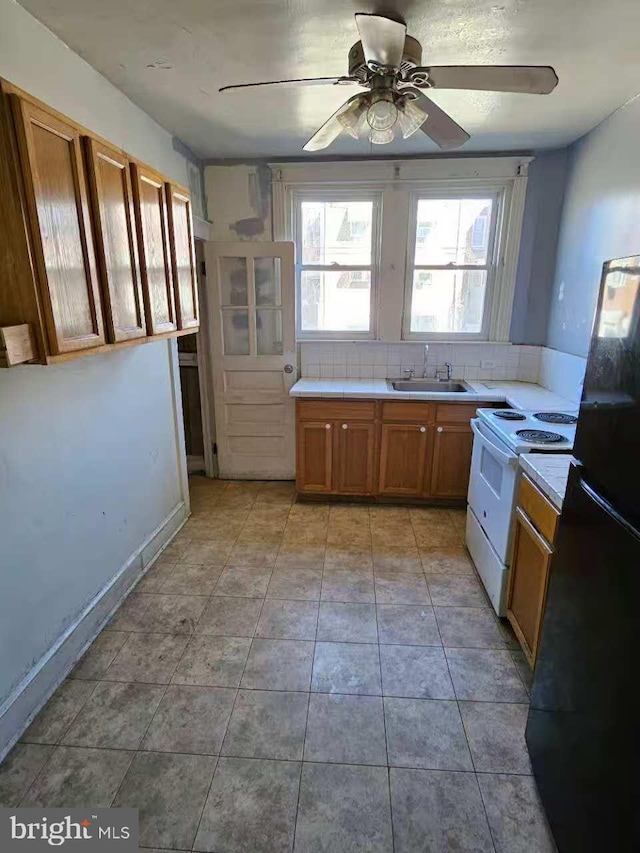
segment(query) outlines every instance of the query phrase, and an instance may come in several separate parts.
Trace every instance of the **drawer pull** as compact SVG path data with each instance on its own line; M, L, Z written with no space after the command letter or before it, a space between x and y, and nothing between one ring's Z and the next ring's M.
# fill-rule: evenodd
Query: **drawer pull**
M444 427L441 426L437 427L437 432L441 433L442 431L443 433L443 428Z
M345 423L342 424L342 429L345 430L348 428L348 425Z
M331 429L331 425L332 424L328 423L326 424L325 425L325 429L329 430Z

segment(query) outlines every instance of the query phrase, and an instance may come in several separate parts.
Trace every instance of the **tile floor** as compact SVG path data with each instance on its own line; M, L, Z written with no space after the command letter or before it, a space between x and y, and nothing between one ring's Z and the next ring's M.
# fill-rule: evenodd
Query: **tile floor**
M555 849L540 807L523 736L527 712L529 670L511 634L493 615L463 549L464 513L442 509L294 504L291 483L228 483L192 478L192 518L134 590L79 664L32 724L0 770L0 805L59 806L131 806L139 808L142 848L220 853L465 853L546 853Z

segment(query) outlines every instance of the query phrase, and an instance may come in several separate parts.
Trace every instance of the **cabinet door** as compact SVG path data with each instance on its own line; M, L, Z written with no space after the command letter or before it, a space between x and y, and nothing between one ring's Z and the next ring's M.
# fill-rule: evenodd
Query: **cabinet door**
M464 499L467 495L470 472L473 438L472 433L468 425L437 425L434 434L433 458L431 476L430 494L434 497Z
M351 422L336 422L337 436L336 490L340 494L366 495L373 493L374 471L375 433L375 423L369 423Z
M425 461L427 449L428 426L404 423L402 424L383 424L381 435L379 490L381 494L417 496L423 493L425 476Z
M96 234L96 248L102 280L105 315L109 340L115 342L146 336L146 332L130 172L128 158L120 151L86 136L85 143Z
M132 164L133 186L142 279L148 334L153 335L175 331L177 327L172 280L167 221L167 208L164 181L161 176L139 164Z
M545 602L549 568L552 551L550 547L537 531L519 506L515 512L514 540L507 594L507 617L520 641L531 666L535 663Z
M13 94L12 99L18 136L35 260L50 352L54 355L99 346L105 342L102 312L79 131L60 117Z
M297 451L296 484L298 490L302 492L327 493L332 491L333 453L333 424L329 422L298 421L297 428Z
M197 328L199 324L197 278L190 193L177 185L167 184L169 237L178 326L180 329Z

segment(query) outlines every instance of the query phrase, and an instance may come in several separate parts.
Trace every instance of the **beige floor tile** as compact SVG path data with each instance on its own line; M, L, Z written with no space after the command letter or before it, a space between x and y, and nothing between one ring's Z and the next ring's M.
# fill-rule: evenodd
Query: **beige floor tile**
M39 713L21 738L22 742L49 744L58 744L97 686L97 681L68 680L62 684Z
M50 745L18 743L12 750L0 766L0 808L13 808L17 806L54 751L55 747Z
M193 565L197 564L208 565L224 565L228 558L233 546L233 539L224 540L208 541L204 540L200 541L194 541L187 549L181 557L180 562Z
M162 593L187 595L208 596L212 594L215 585L223 570L223 566L193 565L182 563L177 566L173 572L164 582L161 589Z
M103 678L108 668L128 638L129 633L107 630L103 630L70 674L70 678L90 680Z
M147 683L165 684L169 682L177 665L185 650L188 640L188 635L132 633L106 672L104 679L110 681L125 681Z
M228 687L234 688L238 687L245 665L251 644L251 638L223 637L200 635L191 640L173 676L172 683L177 684Z

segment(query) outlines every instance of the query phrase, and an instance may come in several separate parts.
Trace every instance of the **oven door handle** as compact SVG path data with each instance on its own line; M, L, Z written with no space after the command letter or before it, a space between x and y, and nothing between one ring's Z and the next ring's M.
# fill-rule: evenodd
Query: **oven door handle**
M513 467L517 467L518 461L518 455L506 453L494 444L488 437L481 427L479 419L471 419L470 423L472 431L483 443L491 449L492 454L496 456L503 464Z

